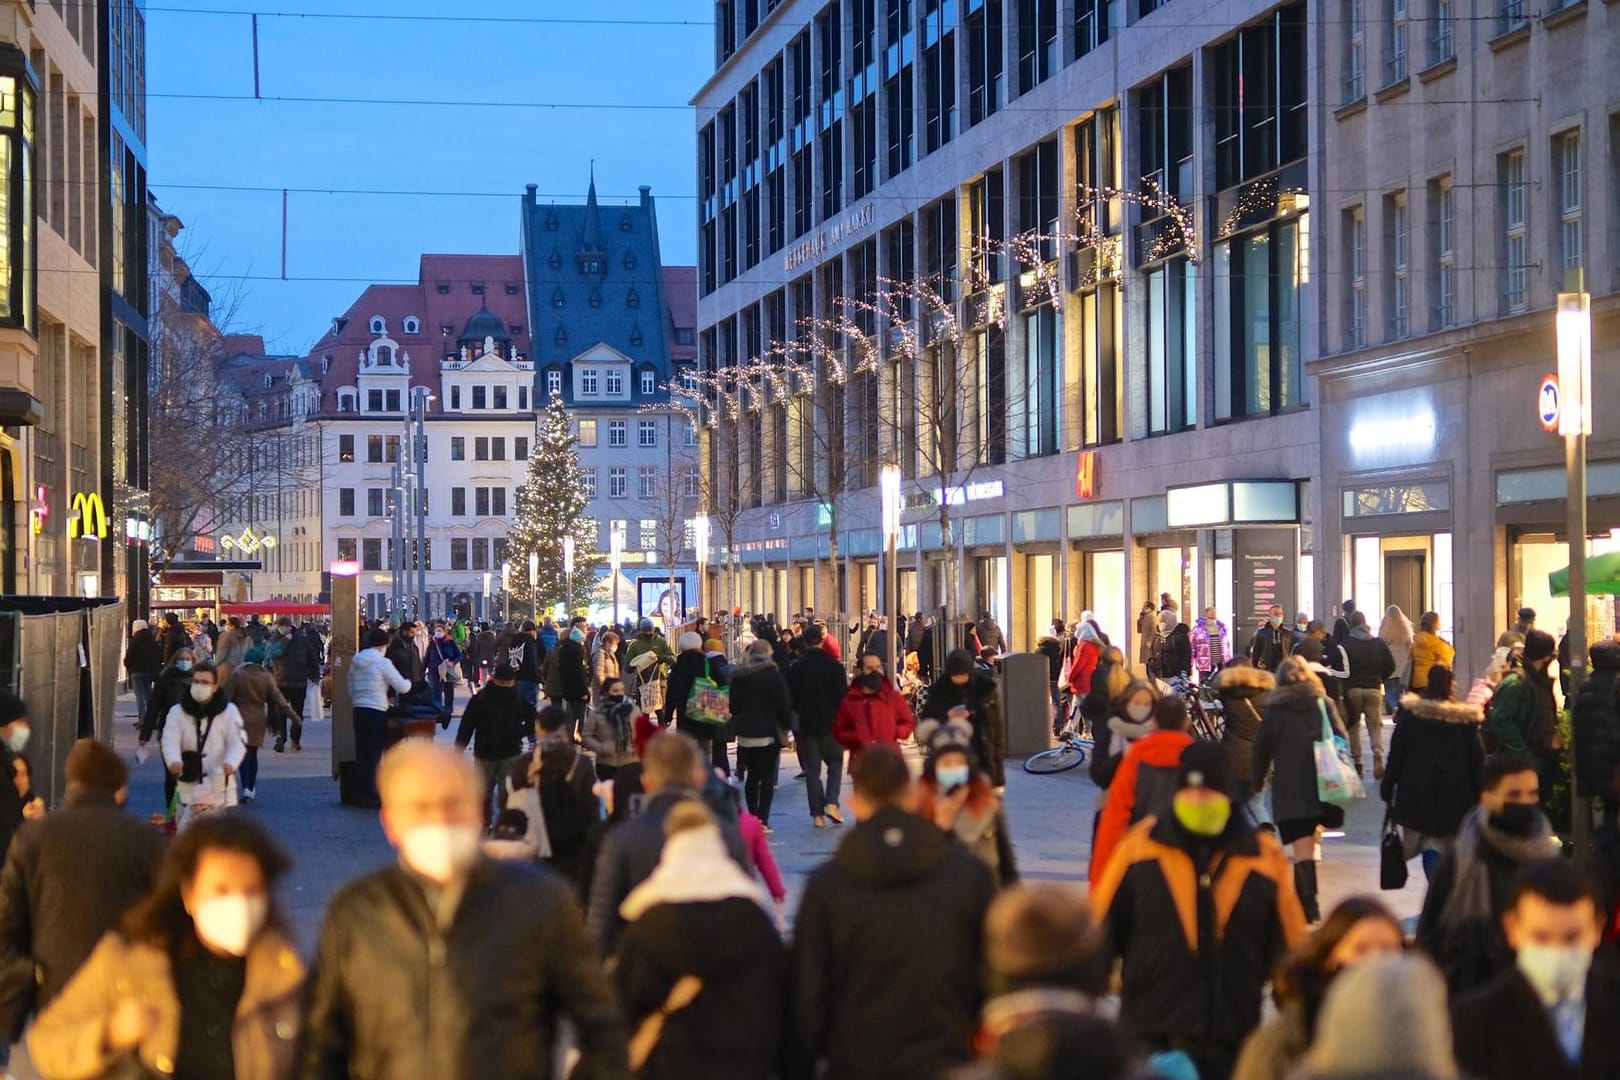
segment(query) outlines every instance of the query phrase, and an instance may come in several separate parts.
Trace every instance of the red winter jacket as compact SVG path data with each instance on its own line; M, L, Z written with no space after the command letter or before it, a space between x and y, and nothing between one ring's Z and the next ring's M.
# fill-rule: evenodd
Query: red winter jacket
M869 694L857 683L851 685L840 706L835 720L833 733L838 742L851 752L851 767L855 756L869 746L880 743L895 745L912 734L915 724L914 716L904 698L885 680L876 693Z
M1100 650L1093 641L1081 641L1077 643L1070 665L1068 689L1076 696L1082 697L1090 693L1092 678L1100 658Z

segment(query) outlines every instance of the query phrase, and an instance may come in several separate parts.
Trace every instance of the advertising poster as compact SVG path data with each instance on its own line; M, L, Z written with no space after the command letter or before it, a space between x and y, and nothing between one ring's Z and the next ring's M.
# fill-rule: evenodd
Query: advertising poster
M676 625L686 620L689 590L694 587L689 574L676 573L673 584L668 576L643 576L638 579L638 616L651 618L663 625Z
M1234 603L1238 623L1234 628L1234 655L1246 649L1254 634L1264 622L1272 605L1281 605L1284 611L1284 625L1292 627L1295 612L1299 609L1297 593L1297 547L1296 530L1291 528L1239 528L1232 531L1232 548L1234 567Z

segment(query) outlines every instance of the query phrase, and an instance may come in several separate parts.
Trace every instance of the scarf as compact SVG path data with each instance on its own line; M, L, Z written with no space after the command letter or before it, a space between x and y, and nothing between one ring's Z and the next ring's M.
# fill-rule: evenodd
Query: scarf
M186 691L178 702L184 712L195 720L211 719L220 715L230 703L223 688L216 688L216 692L207 702L199 703Z
M1490 825L1485 807L1476 806L1464 820L1454 846L1455 876L1452 890L1440 915L1441 924L1452 931L1475 919L1493 919L1489 871L1483 856L1482 843L1498 854L1520 864L1553 856L1556 852L1552 827L1545 815L1538 816L1536 829L1522 838L1510 835Z
M630 892L619 907L619 915L630 923L654 906L666 903L696 903L738 898L752 900L769 912L769 899L763 887L733 860L717 826L684 830L666 839L659 862L650 876Z

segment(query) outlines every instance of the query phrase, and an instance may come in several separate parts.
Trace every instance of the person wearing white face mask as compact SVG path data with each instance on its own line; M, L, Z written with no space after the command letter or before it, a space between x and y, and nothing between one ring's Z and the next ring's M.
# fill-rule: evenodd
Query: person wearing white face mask
M176 838L165 859L152 892L126 914L119 928L107 934L82 968L37 1019L27 1038L31 1061L41 1075L54 1078L106 1076L121 1068L198 1080L287 1080L295 1074L305 967L282 930L273 895L274 885L291 864L259 826L240 815L208 815Z
M8 692L0 691L0 768L5 778L13 777L16 760L28 743L31 734L27 706L20 698ZM22 797L12 783L0 784L0 861L4 858L13 836L24 820L24 809Z
M1578 866L1558 857L1527 865L1518 876L1514 899L1502 919L1507 941L1516 953L1515 965L1453 1005L1453 1023L1457 1060L1465 1074L1478 1080L1521 1080L1527 1076L1553 1080L1593 1080L1620 1075L1620 1029L1612 1022L1620 1012L1620 973L1609 954L1596 952L1602 938L1602 911L1594 884Z
M407 738L387 753L378 774L384 832L400 854L400 863L353 881L331 900L317 956L302 1070L304 1076L367 1076L403 1080L476 1076L550 1079L554 1074L554 1035L562 1018L570 1020L581 1057L577 1074L610 1080L626 1077L626 1040L621 1016L566 885L559 878L482 857L480 845L483 800L479 775L466 755L428 740Z
M176 782L181 822L188 823L202 808L218 809L237 805L238 793L235 775L246 756L244 726L240 711L222 694L215 666L205 662L194 667L187 695L171 708L161 736L162 753L167 770Z

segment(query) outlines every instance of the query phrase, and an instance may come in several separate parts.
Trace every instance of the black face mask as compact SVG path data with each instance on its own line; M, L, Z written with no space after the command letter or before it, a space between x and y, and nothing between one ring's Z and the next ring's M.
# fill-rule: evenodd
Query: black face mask
M883 680L883 674L874 672L868 672L860 675L857 680L864 689L876 692L881 687Z
M1529 835L1535 828L1542 815L1539 807L1533 804L1506 804L1500 813L1491 815L1490 824L1498 830L1512 836L1521 837Z

